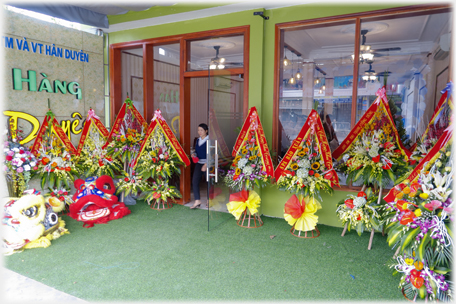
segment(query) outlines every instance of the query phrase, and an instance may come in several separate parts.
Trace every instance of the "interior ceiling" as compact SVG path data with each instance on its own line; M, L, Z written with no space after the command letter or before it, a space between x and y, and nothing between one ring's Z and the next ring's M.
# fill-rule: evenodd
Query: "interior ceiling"
M361 22L361 29L368 29L365 45L370 45L372 49L400 48L400 50L383 51L376 53L372 67L378 72L386 70L402 73L411 67L418 68L424 64L428 54L438 48L440 36L452 31L448 12L443 14L426 15L370 21ZM350 75L352 68L351 56L354 52L355 39L354 22L341 25L306 29L296 29L285 31L284 42L303 56L299 58L288 49L285 53L288 59L294 58L295 66L295 71L301 62L316 62L322 70L331 74L335 71L339 74L343 71ZM361 73L369 69L369 64L363 64L360 68ZM292 68L288 65L287 69Z

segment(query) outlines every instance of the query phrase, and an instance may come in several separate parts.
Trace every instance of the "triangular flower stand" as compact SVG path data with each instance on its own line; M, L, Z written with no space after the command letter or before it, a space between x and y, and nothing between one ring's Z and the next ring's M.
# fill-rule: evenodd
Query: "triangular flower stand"
M423 142L430 137L432 137L430 130L445 114L443 110L448 106L452 112L453 108L452 93L452 87L453 85L451 80L441 92L441 97L435 109L426 129L421 137L421 142ZM417 147L416 143L409 149L412 153Z
M190 160L177 139L165 120L161 114L161 112L158 108L155 113L147 130L145 137L137 155L130 165L134 169L135 169L139 159L146 149L145 149L148 142L156 130L161 132L164 136L164 138L169 145L170 149L174 150L174 151L181 162L186 166L190 166ZM171 199L163 200L162 199L158 200L154 199L153 205L150 206L151 209L158 210L164 210L172 208L173 206ZM168 181L163 179L160 175L158 178L158 183Z
M362 133L366 126L375 122L375 116L377 112L381 112L387 120L391 128L393 135L395 144L397 145L398 149L402 151L406 161L410 160L411 152L404 147L397 130L388 103L385 87L381 87L376 93L377 98L360 119L352 130L335 151L331 154L333 158L339 161L342 159L342 155L349 150L352 145L357 141L359 135ZM379 196L379 202L382 195L382 187L380 187Z
M91 131L93 130L97 132L102 137L105 142L103 145L105 144L107 139L109 136L109 132L100 120L98 116L95 113L93 109L90 109L87 116L81 135L79 143L76 151L76 155L80 155L83 148L87 139L87 138L91 136Z
M262 226L263 222L258 212L252 215L249 210L247 207L237 221L237 225L241 227L248 228L258 228Z

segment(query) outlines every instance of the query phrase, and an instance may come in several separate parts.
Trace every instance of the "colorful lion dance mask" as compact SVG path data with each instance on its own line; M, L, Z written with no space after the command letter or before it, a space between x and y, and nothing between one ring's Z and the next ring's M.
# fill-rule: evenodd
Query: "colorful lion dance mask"
M84 222L84 227L89 228L94 226L94 224L105 223L109 221L121 218L131 213L124 203L118 202L118 198L114 194L116 190L114 184L113 180L110 176L104 175L99 177L90 177L85 180L79 179L75 180L74 185L76 189L76 192L73 197L74 204L73 202L69 208L69 215L76 220Z
M9 255L14 253L23 251L25 249L41 247L45 248L51 245L51 240L55 239L64 234L69 233L65 227L65 222L58 217L57 212L62 211L66 204L53 197L45 198L37 192L33 190L27 190L25 195L18 199L6 199L4 207L4 213L2 222L3 226L3 250L5 255Z

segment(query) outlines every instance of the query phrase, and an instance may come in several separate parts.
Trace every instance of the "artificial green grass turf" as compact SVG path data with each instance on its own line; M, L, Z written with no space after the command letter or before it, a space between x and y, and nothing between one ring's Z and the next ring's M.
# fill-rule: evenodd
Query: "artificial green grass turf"
M62 217L71 233L54 240L49 248L30 249L4 258L5 267L64 292L88 301L211 300L307 300L399 300L404 299L398 287L399 276L392 276L392 272L385 264L394 253L386 244L386 236L376 233L373 240L372 250L367 250L370 233L365 233L359 238L354 230L340 237L342 229L318 224L321 235L314 239L301 239L290 235L290 227L284 219L262 217L264 224L261 228L249 229L238 227L233 216L222 214L222 218L211 222L211 231L207 231L207 210L201 209L193 210L177 204L169 210L158 211L150 209L148 205L140 201L137 205L129 206L132 213L124 218L84 229L81 223L66 216Z

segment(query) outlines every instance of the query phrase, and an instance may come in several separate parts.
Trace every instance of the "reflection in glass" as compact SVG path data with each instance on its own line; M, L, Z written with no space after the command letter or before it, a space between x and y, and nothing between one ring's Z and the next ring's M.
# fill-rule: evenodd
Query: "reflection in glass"
M205 40L192 41L190 44L190 58L187 69L190 71L193 70L207 70L208 68L213 69L222 69L243 67L244 36L242 34L238 36L234 36L213 38Z
M154 46L154 111L160 109L164 118L177 138L180 138L179 127L180 105L179 101L180 75L180 62L179 58L180 54L180 43L158 46Z
M123 50L121 54L122 74L122 102L127 98L127 93L134 105L144 118L144 100L143 77L143 51L142 47L133 49Z
M281 146L279 157L283 157L292 142L297 136L311 110L315 108L320 114L326 127L328 140L333 142L335 148L347 136L350 130L352 90L353 78L353 63L350 56L354 53L355 30L353 21L341 23L328 25L324 24L319 27L297 30L283 31L284 43L281 58L282 67L281 72L281 82L279 105L279 142Z
M448 76L437 84L438 75L443 71L448 68L450 59L449 52L451 25L451 13L440 13L400 18L396 16L362 20L361 27L361 47L369 46L369 52L372 57L365 61L360 60L356 121L357 122L376 98L375 93L380 87L386 84L387 96L397 108L396 117L402 122L409 145L414 143L424 131L432 115L436 104L440 97L440 92L447 84Z

